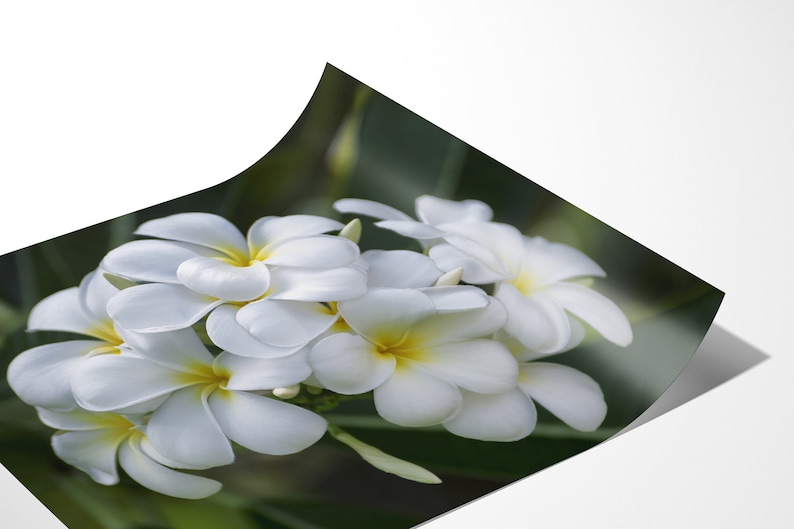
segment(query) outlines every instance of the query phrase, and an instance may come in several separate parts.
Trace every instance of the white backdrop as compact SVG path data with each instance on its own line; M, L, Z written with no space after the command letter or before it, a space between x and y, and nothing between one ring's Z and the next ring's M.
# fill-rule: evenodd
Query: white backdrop
M794 416L794 364L786 318L792 315L792 199L794 186L794 3L763 0L548 2L293 2L288 7L264 2L5 2L0 8L0 169L3 184L0 254L219 183L241 172L275 144L305 108L327 61L728 293L716 322L771 358L726 384L633 431L427 525L433 529L486 526L589 527L789 527L794 519L789 499L794 486L794 429L787 420ZM3 516L21 528L55 528L61 525L5 472L1 479Z

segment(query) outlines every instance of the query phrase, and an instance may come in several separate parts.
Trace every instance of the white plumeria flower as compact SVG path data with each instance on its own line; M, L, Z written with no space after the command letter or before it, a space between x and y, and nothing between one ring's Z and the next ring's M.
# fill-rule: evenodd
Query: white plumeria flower
M272 455L282 455L298 452L315 443L325 433L327 422L311 411L254 392L287 387L302 381L311 373L306 350L282 358L266 359L242 357L224 352L214 358L191 328L162 333L130 334L127 342L141 357L99 355L85 360L74 373L72 387L80 406L90 411L120 411L154 402L159 404L150 417L147 427L147 435L159 453L170 459L199 467L219 466L231 463L234 457L230 440L254 451Z
M528 436L535 427L537 416L534 403L539 404L572 428L582 431L594 431L600 426L606 416L607 408L603 393L597 382L587 375L571 367L554 363L533 361L539 356L512 339L503 337L516 357L520 362L518 384L516 388L498 395L485 395L465 392L461 411L443 425L447 430L459 436L489 441L514 441Z
M108 311L121 326L137 332L159 332L189 327L219 306L233 307L217 317L226 322L234 309L236 320L245 330L267 346L239 349L236 337L230 344L228 334L216 338L236 354L258 357L274 357L286 355L298 349L332 325L335 318L321 303L357 297L366 290L366 272L360 267L358 246L346 238L323 233L343 228L342 223L322 217L307 215L261 218L252 225L246 237L232 224L224 218L209 213L183 213L143 223L135 234L159 238L130 242L110 252L100 266L115 275L147 284L130 287L118 293L109 303ZM216 325L211 314L207 330L215 342L215 332L226 327L225 323Z
M533 351L549 354L571 349L580 343L584 336L584 330L578 319L588 323L608 340L623 347L632 342L633 335L627 318L611 300L574 280L606 276L602 268L581 252L567 245L549 242L540 237L527 237L511 225L491 222L491 209L479 201L456 202L423 196L417 199L417 214L422 222L417 222L398 210L375 202L356 199L343 199L334 204L342 212L363 214L385 219L376 225L418 240L441 270L447 272L462 267L462 281L476 285L495 284L494 296L505 304L509 315L505 329Z
M439 424L449 419L459 411L463 399L462 390L484 393L501 393L515 386L517 379L517 363L503 344L481 337L490 335L503 325L506 315L500 302L491 299L486 306L468 310L439 310L434 300L423 291L410 289L376 288L357 299L339 302L339 310L344 320L356 334L341 333L325 338L314 346L310 354L314 375L324 387L341 394L358 394L373 390L376 409L384 419L402 426L423 426Z
M93 340L73 340L34 347L19 354L9 365L7 376L10 386L23 401L30 405L63 411L67 411L77 407L70 389L71 373L77 364L87 356L106 353L119 353L124 340L105 310L106 303L117 291L100 273L92 272L83 279L80 286L59 291L41 300L30 312L27 331L61 331L91 336Z
M138 416L125 416L112 413L93 413L79 409L64 413L39 408L38 412L40 420L48 426L61 430L53 435L51 443L55 454L64 461L86 473L96 482L105 485L113 485L119 482L117 463L134 480L145 487L160 493L184 499L199 499L207 497L219 491L222 485L214 480L173 470L173 468L195 469L196 467L168 459L157 451L148 440L142 418Z
M568 350L578 345L584 336L584 329L578 320L586 322L608 340L620 346L627 346L634 339L631 327L624 313L607 297L576 281L586 278L606 276L602 268L580 251L563 244L549 242L540 237L526 237L512 226L496 223L470 223L464 229L457 226L449 226L450 231L459 235L461 239L439 244L430 249L430 255L442 270L459 267L464 267L464 280L475 282L472 277L466 278L466 271L474 271L472 275L487 276L489 281L496 277L493 295L505 304L508 314L505 330L529 349L538 353L550 354ZM464 236L469 243L459 244Z
M381 219L376 225L408 237L417 239L424 248L431 246L445 237L444 225L449 223L470 222L484 222L492 220L493 212L487 204L477 200L452 201L423 194L414 201L418 222L406 214L390 206L370 200L348 198L339 200L334 203L334 208L341 213L353 213Z

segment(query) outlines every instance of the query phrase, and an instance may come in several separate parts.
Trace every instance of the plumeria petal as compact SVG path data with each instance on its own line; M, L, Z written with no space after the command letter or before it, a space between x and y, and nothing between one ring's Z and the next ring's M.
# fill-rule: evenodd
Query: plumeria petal
M558 303L548 295L540 292L528 297L523 296L512 284L504 283L498 286L494 295L506 306L508 316L504 329L517 339L525 346L534 351L542 353L560 352L568 343L571 336L571 331L568 317Z
M96 317L85 310L80 301L80 295L78 287L72 287L55 293L43 299L34 306L28 319L28 331L47 330L62 331L94 336L94 332L97 325Z
M189 259L202 255L219 257L225 255L216 251L209 251L200 246L169 241L159 240L139 240L126 243L110 251L102 260L100 268L116 275L136 281L168 283L178 283L176 272L180 264Z
M7 378L10 386L19 397L27 404L57 410L67 411L77 406L71 390L71 377L75 368L92 351L106 344L102 342L82 340L56 343L39 346L25 351L12 360L8 368Z
M632 342L633 334L627 318L614 302L597 292L584 286L573 283L557 283L544 288L543 292L554 298L565 309L591 326L608 340L620 346L627 346Z
M488 336L492 334L503 327L507 318L507 313L503 304L491 297L490 302L486 307L464 311L450 311L437 313L425 318L411 327L411 335L427 346L434 344L463 341Z
M510 276L510 272L504 264L500 262L475 242L459 238L452 238L457 244L443 243L435 245L429 250L429 256L441 270L447 272L459 268L463 268L462 279L469 283L483 285L500 281ZM473 250L468 254L464 249Z
M454 201L427 195L422 195L415 200L415 207L418 219L423 222L434 225L452 222L486 222L491 220L493 216L493 210L486 204L477 200Z
M271 292L268 297L272 299L303 301L328 302L351 299L362 295L366 290L367 273L356 263L349 266L326 269L287 267L278 267L271 271Z
M472 286L442 286L440 287L423 288L419 290L430 298L437 311L442 312L450 312L465 311L485 307L489 305L491 298L482 289Z
M129 433L122 428L79 431L67 431L54 434L51 441L52 447L56 455L67 463L86 473L95 481L104 485L112 485L117 484L119 480L116 462L117 452L119 445Z
M374 346L359 336L341 333L326 338L320 341L312 350L309 357L315 376L324 387L341 394L359 394L369 391L383 383L394 371L396 361L393 355L378 353Z
M394 208L378 202L362 199L354 199L348 198L337 200L332 206L341 213L347 213L358 214L384 220L413 220L410 216Z
M602 277L606 275L603 269L590 258L578 250L565 244L548 242L541 237L524 237L524 254L522 260L522 266L531 272L533 283L537 287L569 279L581 277Z
M243 357L224 352L217 357L214 364L216 372L229 373L229 379L225 386L229 390L268 390L300 383L311 374L311 368L308 361L308 350L302 350L285 357L264 359Z
M236 316L239 308L232 305L221 305L211 312L207 319L206 326L207 332L213 343L222 349L237 355L255 358L276 358L289 355L301 348L303 344L287 347L279 347L266 344L247 331L237 320Z
M195 373L206 373L206 366L212 365L214 358L201 341L199 337L192 328L158 333L138 333L122 329L121 331L126 343L137 353L156 363L174 370Z
M462 437L487 441L496 441L509 442L518 440L528 436L536 428L537 414L534 403L518 388L501 394L487 395L464 391L462 407L459 413L444 423L444 427L452 433Z
M258 258L257 253L271 244L298 237L305 237L340 230L345 226L337 221L320 216L306 215L291 215L283 217L272 216L260 218L252 224L247 235L250 253L253 258Z
M462 400L460 390L446 380L438 378L402 362L387 380L374 390L374 402L379 415L388 421L402 426L419 427L439 424L451 418L460 408Z
M206 468L203 466L197 466L174 460L166 457L156 450L147 436L144 435L140 437L140 442L139 446L142 453L157 463L161 465L177 469L202 470ZM145 433L145 427L140 430Z
M181 285L151 283L127 288L112 297L108 304L108 312L119 325L127 329L142 332L159 332L190 327L216 306L220 305L223 301L215 298L194 292Z
M325 306L319 303L282 300L266 299L243 306L237 313L236 319L248 332L261 341L276 347L302 347L328 329L336 320L338 316L334 314Z
M440 239L445 233L433 226L412 220L383 220L375 223L376 226L395 232L406 237L422 240L427 240Z
M384 346L398 342L413 325L435 312L435 308L430 298L423 293L416 290L406 289L384 289L371 290L359 298L340 302L338 308L345 321L358 333Z
M200 499L213 495L221 489L221 483L211 479L176 471L160 464L151 458L142 450L141 443L142 435L138 433L131 436L128 441L122 444L119 449L119 464L130 477L140 484L159 493L179 498L190 499Z
M473 340L462 342L436 345L425 350L421 358L421 364L425 370L450 381L461 388L480 393L502 393L516 386L518 375L518 365L515 359L504 345L492 340Z
M106 309L107 302L118 290L106 280L101 270L97 270L87 274L81 282L79 289L81 306L98 321L102 321L110 319Z
M511 273L515 273L520 265L524 247L523 243L525 238L518 229L511 225L491 222L473 222L471 223L450 223L441 225L440 228L447 234L445 240L475 258L480 260L494 270L499 271L498 262L507 268Z
M403 250L369 250L361 255L369 265L367 283L368 287L414 288L429 287L443 274L435 265L431 259L421 253Z
M165 457L201 468L207 468L231 464L235 458L231 445L218 424L207 403L208 386L196 385L174 392L152 415L147 427L147 434L154 448Z
M297 406L265 397L244 392L230 391L217 391L209 398L209 405L225 434L233 441L255 452L273 455L282 455L291 454L304 450L316 442L323 436L328 423L317 414Z
M138 235L144 235L159 238L190 243L214 249L230 257L237 257L243 255L248 255L246 240L240 231L230 222L224 218L213 214L198 212L181 213L145 222L134 232Z
M181 373L164 367L147 359L120 355L101 355L84 359L74 370L72 376L72 390L78 403L82 408L92 411L112 411L119 410L150 401L184 386L189 382L183 379Z
M310 268L330 268L348 265L358 258L359 254L358 246L350 240L340 237L324 235L293 239L271 245L268 249L267 254L263 259L268 266L286 266Z
M108 412L92 412L78 408L67 412L60 412L42 408L36 408L38 416L42 423L52 428L62 430L76 430L81 431L107 429L117 429L121 428L126 430L136 424L136 418L128 418L119 414Z
M246 301L258 298L268 289L270 282L270 274L268 269L262 262L254 261L244 266L216 259L199 256L187 260L180 264L177 273L177 277L182 284L194 291L211 297L228 301Z
M526 347L513 337L504 332L500 331L497 335L497 340L506 344L515 358L520 362L524 362L547 358L554 355L568 351L578 346L582 341L585 336L585 330L582 324L574 317L568 315L568 318L571 332L568 343L559 350L545 353L534 351Z
M607 408L601 388L591 377L573 368L557 364L541 362L531 362L520 366L519 386L526 394L564 422L574 428L583 431L592 431L598 428L605 418Z

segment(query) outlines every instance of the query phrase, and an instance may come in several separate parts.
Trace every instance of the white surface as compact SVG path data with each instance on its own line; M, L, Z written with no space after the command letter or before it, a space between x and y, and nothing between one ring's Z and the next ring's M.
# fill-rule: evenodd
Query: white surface
M792 218L790 204L794 189L794 5L790 1L687 1L641 2L413 2L297 2L287 8L259 2L208 3L17 2L0 6L0 165L5 197L0 213L0 254L227 180L255 161L289 129L309 98L328 61L728 293L716 322L772 357L741 376L635 430L428 525L435 529L500 525L504 527L788 527L794 523L790 494L794 484L793 431L794 367L787 322L794 293L791 271ZM30 509L22 486L1 475L3 516L17 527L58 528L44 508Z

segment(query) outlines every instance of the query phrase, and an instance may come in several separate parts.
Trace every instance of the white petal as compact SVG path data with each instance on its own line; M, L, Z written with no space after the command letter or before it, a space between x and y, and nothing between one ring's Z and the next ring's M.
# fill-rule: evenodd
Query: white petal
M359 257L359 247L350 240L341 237L322 235L293 239L270 246L265 253L264 262L269 266L287 266L313 268L331 268L348 265Z
M319 440L325 433L328 423L317 414L294 405L257 395L234 391L217 391L209 398L209 404L223 431L233 441L255 452L273 455L283 455L296 453L307 448Z
M418 218L423 222L434 225L451 222L475 222L479 221L486 222L492 220L493 210L486 204L477 200L452 201L427 195L416 198L415 205Z
M229 373L229 378L225 388L231 390L268 390L276 388L290 386L304 381L311 373L311 368L308 361L308 351L302 350L291 355L281 358L264 359L243 357L225 352L216 357L215 366L216 372Z
M140 451L146 456L161 465L177 469L203 470L205 467L191 465L168 458L163 455L156 450L149 439L146 435L141 435L139 445ZM144 432L145 428L140 431Z
M532 401L519 390L515 389L501 394L485 395L463 391L463 402L460 412L450 420L444 423L444 427L452 433L462 437L487 441L498 441L509 442L518 440L528 436L535 429L537 418L537 413Z
M568 317L571 333L568 342L562 349L548 353L542 353L529 349L513 338L506 334L497 338L500 341L507 344L513 355L519 362L523 362L546 358L561 353L571 350L579 345L585 337L585 330L583 326L577 319L572 316L568 315Z
M271 271L271 287L269 297L275 299L302 301L329 302L355 298L363 294L367 288L367 275L357 263L350 266L325 269L289 267L280 267Z
M218 256L225 255L218 252L199 251L199 246L160 240L138 240L126 243L110 251L103 259L100 265L101 269L122 277L137 281L168 283L178 283L176 272L180 264L187 260L207 253Z
M457 286L443 286L419 289L420 291L429 297L437 310L440 312L453 312L477 309L485 307L489 305L491 298L481 289L477 287L456 285Z
M262 262L254 261L246 266L240 266L216 259L199 256L188 260L179 265L177 276L180 282L193 291L227 301L246 301L258 298L266 291L270 283L270 274L268 269Z
M282 348L293 347L302 347L328 329L339 318L321 303L267 299L245 305L237 313L237 321L251 334L259 340L269 345Z
M579 345L584 339L586 333L582 324L575 318L569 315L569 323L571 330L571 335L567 344L563 348L561 352L565 352L571 350Z
M77 408L71 411L65 412L59 412L37 407L38 416L42 423L52 428L62 430L76 430L81 431L111 429L117 429L122 428L126 430L136 424L134 419L130 419L116 413L108 412L92 412Z
M457 242L457 246L447 243L438 244L429 249L429 256L441 270L448 272L455 269L463 268L462 279L468 283L481 285L493 283L509 277L510 273L506 266L484 251L477 243L460 239L452 239ZM468 252L464 251L460 246L464 247Z
M591 326L608 340L620 346L627 346L632 342L633 336L632 330L627 318L614 302L590 288L573 283L557 283L546 287L543 291L549 295L565 309Z
M540 286L577 277L602 277L606 275L602 268L591 259L580 251L572 247L559 243L551 243L540 237L524 237L524 254L522 262L522 268L526 269L533 279L533 284Z
M412 427L427 426L439 424L451 418L460 408L462 400L460 390L451 383L402 363L396 368L388 380L374 389L374 400L377 411L384 419L395 424Z
M345 226L337 221L320 216L306 215L292 215L283 217L270 216L258 219L249 229L247 237L251 255L255 256L260 250L274 243L298 237L303 237L341 230Z
M407 237L422 240L429 240L440 239L445 233L433 226L412 220L383 220L375 223L375 225L381 228L386 229Z
M379 353L374 346L359 336L341 333L326 338L320 341L312 350L309 357L315 376L324 387L341 394L359 394L369 391L383 383L391 374L394 370L396 362L393 355Z
M553 363L534 362L520 365L520 377L519 386L526 394L564 422L574 428L583 431L592 431L598 428L604 419L607 411L607 407L600 387L590 376L570 367Z
M446 233L445 240L494 269L500 270L496 263L500 263L512 273L517 272L523 255L525 237L513 226L506 224L490 222L468 222L464 223L449 223L438 226Z
M7 378L10 386L23 401L30 405L65 411L72 409L77 405L71 391L71 379L74 369L93 350L106 344L95 341L68 341L39 346L25 351L12 360L8 368Z
M72 287L55 293L39 301L32 309L28 320L28 331L49 330L70 332L92 336L96 335L96 328L100 323L95 316L86 311L80 301L80 293L78 287Z
M116 465L116 459L118 446L129 433L123 428L83 431L62 432L54 434L51 442L54 451L57 456L69 464L88 474L95 481L104 485L115 485L119 480Z
M149 401L173 391L187 384L180 377L180 373L161 366L147 359L115 355L101 355L84 359L72 373L72 390L78 403L85 409L93 411L110 411L122 409Z
M231 222L217 215L199 212L177 214L166 217L145 222L136 230L136 234L195 244L214 249L232 257L248 255L246 240L242 234Z
M231 305L221 305L211 312L207 319L206 326L207 332L213 343L222 349L237 355L255 358L276 358L286 356L300 349L302 345L287 347L279 347L266 344L247 331L236 319L238 307Z
M481 393L502 393L516 386L518 375L518 364L505 345L492 340L473 340L464 342L436 345L426 350L419 361L425 370L444 378L464 389Z
M122 331L126 344L136 352L152 361L176 371L185 372L202 373L206 372L205 366L211 366L214 360L213 356L206 348L196 333L192 328L178 330L159 333L139 333L123 330Z
M416 290L404 289L390 289L385 288L372 290L358 298L338 303L339 312L345 320L354 330L368 339L381 345L389 345L400 341L407 331L419 321L435 313L435 307L428 296Z
M221 489L222 484L214 480L173 470L158 463L145 454L140 445L141 435L133 435L128 441L122 444L119 450L119 464L131 478L145 487L165 495L187 499L200 499L213 495Z
M569 320L561 306L548 295L542 292L536 293L529 297L525 297L512 285L508 283L499 284L494 295L506 306L508 316L504 329L528 348L537 352L547 354L561 351L567 344L571 336Z
M102 321L110 319L106 309L107 302L118 290L106 280L101 270L96 270L86 275L82 281L79 288L80 294L80 302L84 309L98 321Z
M505 308L498 300L490 297L490 302L486 307L465 311L443 312L431 315L411 327L411 336L427 346L434 344L462 341L489 336L504 326L507 316Z
M208 405L205 387L197 385L176 392L152 414L146 432L154 448L165 457L200 468L207 468L231 464L235 458L231 445L219 426Z
M222 300L194 292L181 285L151 283L127 288L114 295L108 303L108 313L121 327L138 332L159 332L190 327L211 310L222 303Z
M384 220L413 220L410 216L390 206L370 200L348 198L335 201L333 208L342 213L349 213L363 215Z
M421 253L403 250L370 250L361 254L369 265L367 283L369 287L411 288L430 287L443 273L437 268L432 260Z

